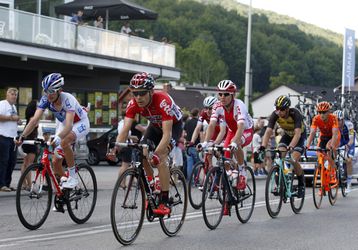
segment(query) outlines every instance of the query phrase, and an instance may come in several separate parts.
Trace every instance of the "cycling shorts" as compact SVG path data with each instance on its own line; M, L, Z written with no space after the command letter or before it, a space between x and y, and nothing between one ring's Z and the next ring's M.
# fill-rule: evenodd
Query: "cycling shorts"
M73 124L72 129L72 133L74 133L76 137L76 142L81 139L85 137L89 133L90 125L88 117L83 119ZM65 126L63 123L59 122L57 124L56 131L56 135L57 135L63 130Z
M298 152L302 155L304 151L304 145L306 138L306 137L305 133L302 133L300 138L293 150ZM287 148L291 142L293 138L285 133L282 137L278 145L278 147L285 147Z
M241 143L239 146L243 147L242 148L250 144L253 138L254 131L252 127L251 128L244 130L241 139ZM224 147L227 148L230 144L233 137L235 136L235 134L237 133L230 130L227 133L227 135L224 142ZM224 155L226 158L230 158L230 153L229 151L225 151Z

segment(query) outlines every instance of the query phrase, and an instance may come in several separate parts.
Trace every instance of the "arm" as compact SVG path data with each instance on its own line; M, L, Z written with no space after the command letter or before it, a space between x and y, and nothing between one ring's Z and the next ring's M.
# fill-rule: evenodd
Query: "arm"
M332 128L332 145L335 149L336 148L339 146L339 140L338 143L337 145L338 136L338 133L339 129L337 128Z
M214 143L215 144L220 144L223 140L226 133L226 125L222 125L224 126L220 126L220 131Z
M39 121L43 114L44 110L38 108L35 112L34 116L32 117L27 125L23 131L22 136L25 137L29 135L37 125Z
M194 144L196 140L199 135L202 128L202 123L200 123L198 122L194 131L192 135L191 142L193 144Z
M267 127L264 135L262 139L262 141L261 145L266 148L268 144L269 140L273 133L273 129L269 127Z
M75 114L75 112L66 112L65 125L63 129L58 135L62 140L64 138L72 131L74 118Z
M309 137L308 137L306 146L308 147L306 148L309 148L311 144L316 133L316 128L311 128Z
M155 151L155 154L160 155L166 155L168 146L170 142L172 135L173 120L167 120L162 122L162 128L163 134L162 138L159 143Z
M19 116L15 115L8 115L10 116L4 115L0 115L0 121L17 121L19 120Z
M292 139L290 145L289 143L289 147L294 148L297 144L301 136L302 131L301 128L295 128L294 133L294 135Z

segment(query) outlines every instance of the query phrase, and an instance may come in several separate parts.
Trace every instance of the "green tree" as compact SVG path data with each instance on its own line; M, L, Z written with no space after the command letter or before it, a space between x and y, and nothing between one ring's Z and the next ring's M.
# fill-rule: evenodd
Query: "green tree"
M270 88L273 88L277 87L281 85L287 85L296 83L295 76L293 75L291 75L286 72L281 72L277 75L279 76L274 76L270 77Z

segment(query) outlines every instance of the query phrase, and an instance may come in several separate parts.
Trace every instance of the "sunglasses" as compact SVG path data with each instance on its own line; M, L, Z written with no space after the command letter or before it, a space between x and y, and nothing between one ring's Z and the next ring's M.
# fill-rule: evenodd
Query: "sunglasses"
M328 112L326 111L318 111L319 114L326 114Z
M225 96L226 97L230 95L230 93L218 93L218 94L220 97Z
M44 94L49 95L49 94L53 94L57 92L56 90L43 90L44 92Z
M285 111L287 109L285 108L276 108L276 111Z
M133 96L137 97L138 96L144 96L150 91L134 91L132 92Z

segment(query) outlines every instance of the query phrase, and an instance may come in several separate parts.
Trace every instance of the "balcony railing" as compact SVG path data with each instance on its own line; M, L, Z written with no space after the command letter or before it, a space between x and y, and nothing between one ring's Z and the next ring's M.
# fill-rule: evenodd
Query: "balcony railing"
M138 61L140 62L151 63L171 67L175 67L175 47L172 45L137 37L84 25L79 26L63 20L7 8L0 6L0 38L46 45L54 47L76 50L91 53Z

